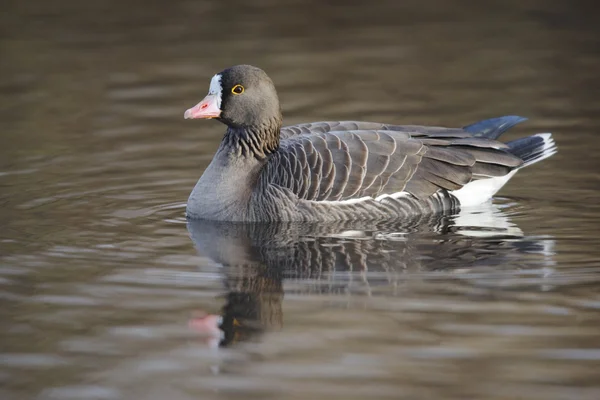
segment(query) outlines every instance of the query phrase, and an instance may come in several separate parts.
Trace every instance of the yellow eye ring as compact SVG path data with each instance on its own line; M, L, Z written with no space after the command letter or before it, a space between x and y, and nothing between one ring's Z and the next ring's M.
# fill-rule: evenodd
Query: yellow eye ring
M245 89L244 88L242 85L238 84L236 84L231 90L232 93L236 95L239 95L243 93Z

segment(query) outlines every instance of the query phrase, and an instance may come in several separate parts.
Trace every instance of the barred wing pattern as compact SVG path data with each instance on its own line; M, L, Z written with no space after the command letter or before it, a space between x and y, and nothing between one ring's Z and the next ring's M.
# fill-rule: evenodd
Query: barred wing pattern
M415 126L399 126L365 122L344 121L340 122L321 122L284 127L281 132L281 149L270 159L261 177L264 183L288 190L300 199L315 202L349 202L360 199L376 198L401 192L408 193L418 200L423 201L443 189L449 191L458 190L472 180L505 175L522 164L522 160L507 151L508 146L498 141L476 136L462 129Z

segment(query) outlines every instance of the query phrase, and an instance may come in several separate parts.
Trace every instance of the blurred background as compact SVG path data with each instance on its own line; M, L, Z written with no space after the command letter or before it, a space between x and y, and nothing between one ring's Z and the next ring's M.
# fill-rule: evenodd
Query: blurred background
M600 294L599 186L600 30L594 1L313 1L71 0L4 0L0 17L0 303L0 397L4 399L100 399L359 398L485 398L600 399ZM286 124L324 120L366 120L392 123L462 126L481 119L513 114L531 118L507 134L507 139L538 132L553 132L560 153L512 178L492 207L470 215L426 222L418 226L364 226L348 237L348 227L243 229L208 225L186 225L184 213L186 198L219 144L225 127L217 122L183 121L183 112L204 97L213 74L241 62L263 68L277 84Z

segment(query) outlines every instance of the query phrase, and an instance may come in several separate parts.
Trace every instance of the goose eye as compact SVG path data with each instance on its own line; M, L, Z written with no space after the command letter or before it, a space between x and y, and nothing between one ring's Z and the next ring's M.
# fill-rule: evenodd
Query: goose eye
M244 87L242 85L238 84L234 86L231 91L232 91L233 94L239 95L243 93L244 91Z

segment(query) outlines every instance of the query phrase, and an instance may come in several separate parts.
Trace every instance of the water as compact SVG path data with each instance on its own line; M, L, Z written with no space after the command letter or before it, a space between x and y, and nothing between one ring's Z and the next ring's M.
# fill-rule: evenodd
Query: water
M600 263L598 165L600 39L592 3L548 1L516 2L370 2L354 6L314 1L196 2L34 1L7 1L0 16L0 291L2 319L0 330L0 398L5 399L79 399L380 398L596 399L600 397ZM204 97L211 75L235 63L251 63L266 69L278 87L287 124L327 119L350 119L459 126L480 119L509 114L526 115L530 121L506 135L508 139L537 132L553 132L559 147L558 155L517 175L494 202L472 212L399 224L350 226L186 224L183 203L217 147L224 128L216 122L183 121L183 111ZM220 317L224 332L214 329Z

